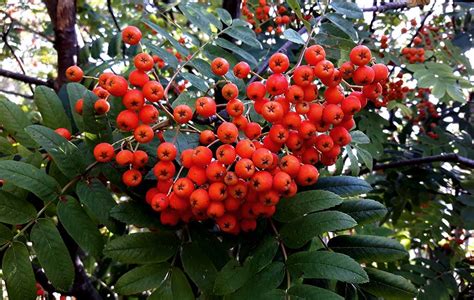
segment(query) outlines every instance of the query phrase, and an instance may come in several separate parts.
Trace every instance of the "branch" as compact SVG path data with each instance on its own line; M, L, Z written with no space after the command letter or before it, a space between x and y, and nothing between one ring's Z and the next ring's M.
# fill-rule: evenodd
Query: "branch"
M12 91L4 90L5 89L0 89L1 94L2 93L9 94L22 97L29 99L33 99L33 96L32 95L28 95Z
M389 10L393 10L397 9L406 8L408 7L407 1L400 1L402 2L394 3L389 3L377 6L375 5L371 7L363 8L362 7L362 11L367 12L381 12Z
M114 23L119 33L121 32L121 29L115 16L113 10L111 2L111 0L107 0L107 4L108 10L112 17Z
M2 69L0 69L0 76L1 76L21 81L28 84L42 85L50 87L54 87L53 86L52 82L39 79L26 75Z
M450 162L457 163L466 167L470 168L474 168L474 160L461 156L455 153L451 153L449 154L445 154L425 157L405 160L392 162L388 163L374 165L373 170L383 170L393 168L397 168L407 166L412 166L429 163L436 162Z

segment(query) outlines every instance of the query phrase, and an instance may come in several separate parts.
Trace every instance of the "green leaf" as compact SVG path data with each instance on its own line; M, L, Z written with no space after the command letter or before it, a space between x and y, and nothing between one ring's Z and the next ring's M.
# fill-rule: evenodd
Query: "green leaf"
M181 74L182 77L190 82L192 86L196 87L198 89L203 92L207 92L209 88L208 84L207 84L205 79L198 76L194 74L186 72L182 73Z
M362 160L369 170L372 170L373 168L373 158L369 151L366 150L362 148L356 146L355 148L357 149L357 155L360 160Z
M16 153L16 149L8 139L2 136L0 136L0 153L3 154L7 155Z
M218 15L222 22L229 26L232 25L232 17L228 11L222 8L217 8L216 11Z
M29 164L18 161L0 161L0 177L7 182L33 193L45 202L54 201L58 197L60 189L58 184L55 179L48 175L43 171Z
M217 275L217 270L213 263L210 259L207 253L202 250L197 244L193 243L189 243L184 245L181 253L181 258L183 265L184 270L191 279L198 287L200 289L205 292L212 292L214 286L214 282Z
M122 46L122 42L121 33L113 35L108 44L107 54L111 57L113 58L117 56L120 52L121 46Z
M35 142L31 138L24 130L27 126L31 125L31 121L27 117L26 113L23 112L19 106L12 102L11 102L4 98L0 98L0 124L4 130L14 136L16 141L26 147L33 148L37 146Z
M396 275L383 271L372 268L364 268L369 277L370 282L362 285L361 284L361 288L376 296L381 297L388 300L392 299L397 300L408 299L412 299L416 296L417 290L409 281L401 276Z
M247 258L245 264L251 264L251 272L255 273L259 272L271 263L277 252L279 244L277 239L269 236L265 238L264 237L262 242L260 242L258 246L253 250Z
M445 95L447 87L446 83L442 81L438 80L433 87L431 93L432 91L432 95L437 98L440 99Z
M229 260L230 259L229 255L228 250L214 233L208 231L207 227L199 223L194 223L193 226L190 226L189 230L192 242L196 244L206 253L213 253L209 257L218 270L222 269Z
M458 84L448 84L446 90L448 95L455 101L461 102L465 102L466 100L466 98Z
M214 290L215 295L223 295L232 293L243 286L250 279L252 275L251 268L251 264L245 264L242 266L240 266L239 262L235 260L230 260L218 273L215 281Z
M186 133L181 131L177 131L174 129L169 129L164 132L164 137L165 141L169 142L173 142L177 147L178 152L177 157L181 157L180 156L182 152L183 151L187 149L194 148L199 145L199 134L193 133Z
M84 251L89 252L92 256L97 257L101 256L102 250L104 245L104 241L97 227L74 197L67 196L64 200L58 202L57 208L57 212L59 219L68 233Z
M226 297L226 299L237 299L253 299L263 295L267 292L278 287L283 280L285 272L285 265L281 262L273 262L261 271L250 278L245 285L232 294Z
M49 281L57 288L64 291L68 291L71 287L74 280L75 272L73 264L67 248L62 239L59 232L51 219L39 219L32 229L30 235L33 246L38 259L47 276Z
M335 211L324 211L310 214L283 225L280 231L280 235L286 246L290 248L299 248L315 237L325 232L341 230L351 228L358 224L349 215Z
M435 84L438 80L433 74L429 73L425 75L418 78L417 79L418 84L417 86L424 88L429 88Z
M8 248L3 257L2 264L2 270L3 278L6 283L6 287L8 294L8 299L13 300L31 300L36 299L36 289L35 284L36 282L29 256L28 250L24 244L19 242L13 242L12 246Z
M290 28L288 29L286 29L283 34L284 34L285 38L290 41L297 44L304 45L305 43L305 42L299 33L294 30Z
M36 217L36 210L34 206L29 202L21 198L15 196L6 192L0 190L0 222L14 225L27 223L28 222Z
M152 293L148 299L151 300L191 300L195 299L193 292L189 283L184 273L178 267L172 267L171 274L165 282L156 291Z
M134 268L123 275L119 278L114 286L116 292L122 295L129 295L143 292L154 288L158 288L162 284L171 268L170 264L166 262L162 263L156 264L148 264Z
M349 215L360 225L371 223L377 220L381 219L387 214L387 210L383 204L377 201L372 200L368 199L360 199L356 200L351 200L345 201L339 206L336 209Z
M179 240L174 233L164 232L145 232L143 233L136 233L118 237L108 242L104 250L104 254L108 257L121 262L126 263L141 264L162 262L165 261L175 254L178 248Z
M350 132L351 137L352 139L352 143L359 144L369 144L370 142L370 140L368 136L361 131L357 130Z
M359 178L347 176L335 176L331 177L326 177L320 178L314 187L316 189L321 189L330 191L339 195L343 197L357 195L366 193L372 190L372 187L365 181Z
M141 21L150 27L150 28L154 30L160 35L170 42L174 49L176 49L180 54L184 56L188 56L190 52L187 48L183 47L180 43L169 34L169 32L158 25L149 20L148 20Z
M170 53L164 49L158 47L151 42L145 42L145 44L147 48L152 50L152 52L160 57L167 64L172 68L175 69L177 68L179 63L175 55L174 55Z
M292 273L305 278L329 279L352 283L361 283L368 282L368 277L366 273L358 263L348 256L342 254L326 251L310 251L306 252L300 252L293 254L288 257L287 264L288 270Z
M72 143L49 128L38 125L31 125L26 128L26 132L40 145L47 151L55 162L57 166L61 171L64 174L69 178L73 178L82 172L85 168L82 158L77 147Z
M225 32L230 36L236 39L241 41L251 47L261 49L262 47L261 43L260 43L256 37L255 33L253 30L246 26L235 26L235 23L232 27L228 27Z
M319 300L344 300L344 298L337 294L329 290L322 288L305 284L299 284L294 286L293 286L288 290L288 294L296 297L296 299ZM293 299L293 297L290 298Z
M337 252L345 254L362 263L377 262L387 262L402 259L409 254L399 242L391 238L366 235L357 235L353 236L345 235L340 236L337 236L331 239L328 244L329 248Z
M352 176L356 176L358 175L360 171L359 162L357 158L354 154L351 147L348 145L344 147L346 148L345 149L350 161L350 165L351 173Z
M100 58L100 55L102 51L103 42L103 38L99 37L92 42L91 49L91 56L96 59Z
M298 193L294 196L290 198L282 198L278 204L276 213L273 218L280 222L289 222L305 215L306 214L330 208L342 203L341 197L331 192L322 190L312 190Z
M330 6L335 9L336 12L340 14L345 15L349 18L352 18L359 19L363 18L363 13L362 11L356 3L354 3L342 0L338 0L334 1L331 1Z
M219 38L215 40L216 45L229 50L233 53L239 56L247 62L248 62L251 67L253 68L257 66L257 61L253 55L242 49L242 48L231 42L222 38Z
M115 206L110 212L111 217L124 223L130 225L134 225L138 227L142 227L161 228L163 227L160 222L158 216L151 210L149 205L132 201L123 202Z
M211 68L209 62L206 61L200 58L194 58L189 64L191 65L202 75L209 78L214 78L217 76L212 73ZM190 98L188 94L186 93L181 93L178 97L179 99L179 96L184 95L188 96ZM193 107L196 104L192 103Z
M181 93L171 104L173 108L174 108L179 105L188 105L192 110L194 114L195 109L196 99L192 98L191 97L188 93Z
M358 36L357 32L354 28L353 23L344 18L340 15L338 14L330 13L323 16L329 20L341 30L349 36L353 41L357 41L358 40Z
M77 113L74 108L77 101L85 96L87 92L87 89L82 85L78 83L68 83L66 87L67 92L70 104L72 116L76 125L80 131L83 131L84 127L84 122L82 116Z
M111 192L97 179L91 179L88 184L84 181L79 181L76 186L76 192L80 202L88 208L90 212L100 223L112 228L116 225L111 218L110 214L112 209L116 206L116 203L112 196Z
M0 224L0 245L3 245L7 243L12 240L13 236L13 234L11 230L9 228L2 224Z
M43 124L48 127L54 129L61 128L65 128L71 131L71 125L65 111L61 101L54 90L48 87L44 86L36 86L34 94L34 102L42 116Z

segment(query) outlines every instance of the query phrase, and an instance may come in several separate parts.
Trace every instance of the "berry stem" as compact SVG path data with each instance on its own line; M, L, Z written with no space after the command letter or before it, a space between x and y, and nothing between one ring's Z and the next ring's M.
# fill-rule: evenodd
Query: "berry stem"
M284 259L285 267L287 282L287 287L285 291L287 292L289 289L291 285L291 279L289 271L286 265L287 263L288 257L286 249L280 237L280 235L272 219L268 219L270 220L270 224L275 235L279 243L282 253ZM289 299L289 297L287 294L287 299Z

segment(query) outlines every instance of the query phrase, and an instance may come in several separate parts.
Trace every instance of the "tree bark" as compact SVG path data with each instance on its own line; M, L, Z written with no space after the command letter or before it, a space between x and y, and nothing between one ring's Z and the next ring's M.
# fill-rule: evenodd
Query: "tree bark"
M57 52L57 67L58 75L54 85L55 89L59 90L62 85L67 81L66 79L65 72L68 67L75 64L75 58L78 54L77 38L75 30L76 20L76 0L44 0L47 10L52 22L55 36L54 43L54 47Z

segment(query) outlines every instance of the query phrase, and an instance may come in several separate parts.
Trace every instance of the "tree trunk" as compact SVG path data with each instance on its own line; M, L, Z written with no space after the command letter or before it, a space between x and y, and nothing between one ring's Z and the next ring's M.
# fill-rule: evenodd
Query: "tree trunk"
M54 47L57 52L57 70L58 74L54 86L56 90L59 90L62 85L66 82L65 72L68 67L75 64L75 58L78 54L77 36L75 31L76 19L76 0L44 0L53 26L55 36L54 43Z

